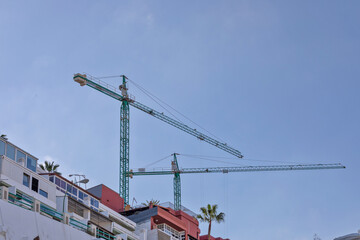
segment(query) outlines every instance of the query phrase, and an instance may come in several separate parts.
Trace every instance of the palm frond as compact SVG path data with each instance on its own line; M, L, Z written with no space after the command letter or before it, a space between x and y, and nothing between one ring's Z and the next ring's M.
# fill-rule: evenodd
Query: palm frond
M41 169L45 171L45 168L43 164L41 164L39 165Z
M225 220L225 213L222 212L218 214L215 219L217 221L215 222L221 223L219 222L224 222Z

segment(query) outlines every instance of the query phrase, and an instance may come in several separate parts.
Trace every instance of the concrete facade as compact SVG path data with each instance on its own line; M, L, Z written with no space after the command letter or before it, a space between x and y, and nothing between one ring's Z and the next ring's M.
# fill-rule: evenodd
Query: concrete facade
M23 209L19 207L6 202L0 199L0 240L32 240L39 236L41 240L92 240L96 238L84 232L78 230L60 222L51 220L47 217L43 216L39 213Z

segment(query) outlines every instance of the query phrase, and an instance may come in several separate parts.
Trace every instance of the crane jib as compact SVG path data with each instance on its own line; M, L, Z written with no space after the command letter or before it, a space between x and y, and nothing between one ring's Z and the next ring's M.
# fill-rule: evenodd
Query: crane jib
M159 112L136 101L131 99L125 98L119 93L118 94L117 89L100 81L97 79L91 78L81 74L75 74L74 81L78 82L82 86L87 85L94 89L99 91L119 101L127 100L130 105L144 112L185 132L196 137L200 140L204 141L214 146L235 156L241 159L243 156L241 152L229 146L225 143L216 140L180 122L169 117L164 114Z
M295 165L284 165L262 166L255 166L233 167L221 167L199 168L182 168L177 172L181 174L194 173L218 173L241 172L246 172L269 171L285 171L290 170L288 171L295 170L314 170L337 169L342 169L346 167L338 163L333 164L317 164ZM153 175L170 175L175 174L175 171L141 171L137 172L131 171L126 174L129 176Z

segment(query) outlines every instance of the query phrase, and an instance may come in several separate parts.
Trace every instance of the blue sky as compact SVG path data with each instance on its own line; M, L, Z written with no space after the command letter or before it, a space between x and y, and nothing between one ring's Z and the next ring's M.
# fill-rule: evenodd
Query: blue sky
M182 176L182 203L195 212L206 203L217 203L226 216L226 223L213 226L213 235L234 239L253 239L296 240L311 239L316 232L323 240L332 238L359 230L360 193L357 189L359 179L360 133L359 88L360 58L359 1L75 1L4 1L0 1L0 70L1 108L0 131L7 134L11 141L37 156L41 161L53 160L60 164L63 173L85 173L92 185L102 183L114 189L118 189L119 133L119 111L120 103L87 87L81 87L72 80L73 73L87 72L95 76L104 76L124 74L173 107L241 151L247 159L257 159L270 161L230 160L234 163L248 165L268 165L291 162L304 163L343 163L347 168L343 170L186 175ZM232 157L227 154L135 109L131 109L130 168L142 167L174 152L200 155ZM130 198L135 197L138 203L153 198L163 201L173 201L172 176L133 178L130 183ZM180 167L232 166L229 165L186 158L179 155ZM160 107L130 84L130 91L139 102L161 111ZM106 79L110 84L119 85L120 79ZM168 167L171 163L163 161L154 167ZM201 224L202 233L206 233L208 226Z

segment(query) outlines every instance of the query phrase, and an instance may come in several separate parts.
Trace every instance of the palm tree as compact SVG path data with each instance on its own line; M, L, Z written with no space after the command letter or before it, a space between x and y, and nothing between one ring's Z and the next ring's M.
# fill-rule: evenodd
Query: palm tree
M156 200L152 199L150 201L146 200L146 203L142 203L143 206L150 206L151 204L154 205L158 205L160 202L160 200Z
M217 212L218 205L217 204L210 206L212 205L208 204L207 207L202 207L200 208L201 212L201 214L198 214L197 217L201 222L207 222L209 223L208 234L208 240L210 240L211 232L211 228L213 220L214 221L218 223L225 221L224 219L225 215L222 211L218 215Z
M45 161L44 164L41 164L39 165L41 169L48 172L48 173L52 173L57 171L56 170L59 166L58 164L54 164L54 161L50 163L51 162Z

